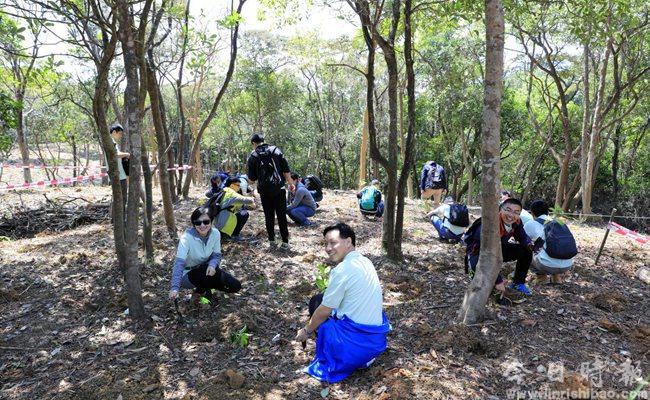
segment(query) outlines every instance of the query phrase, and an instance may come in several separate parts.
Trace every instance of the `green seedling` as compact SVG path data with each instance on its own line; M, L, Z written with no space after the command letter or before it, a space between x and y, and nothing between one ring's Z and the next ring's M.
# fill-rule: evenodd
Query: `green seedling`
M316 267L317 267L317 272L315 276L315 283L320 292L323 293L329 285L329 277L330 267L322 263L318 263Z
M207 298L203 296L201 296L199 302L203 305L207 305L211 304L211 301Z
M250 335L247 331L247 327L245 324L244 327L238 331L232 334L231 334L230 338L231 342L236 344L241 347L246 347L248 346L251 334Z
M555 206L550 209L550 211L553 217L559 224L564 225L566 222L565 214L563 209L561 208L563 207Z

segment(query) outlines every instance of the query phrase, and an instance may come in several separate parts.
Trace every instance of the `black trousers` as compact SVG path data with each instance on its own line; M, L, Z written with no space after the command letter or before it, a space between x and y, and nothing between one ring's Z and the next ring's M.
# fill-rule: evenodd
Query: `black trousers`
M237 221L236 226L234 230L232 236L238 236L249 218L249 213L245 210L241 210L236 213L235 214Z
M288 243L289 236L286 211L286 193L284 189L274 192L260 192L260 196L265 218L266 228L269 241L275 240L275 234L274 230L275 222L275 216L277 215L279 229L281 236L283 242Z
M207 276L206 273L208 267L207 263L188 271L188 279L196 288L196 292L203 293L212 289L216 289L228 293L237 293L241 288L241 283L235 278L233 276L217 267L215 275L211 276Z
M527 247L520 244L507 242L509 243L502 243L502 247L503 261L517 261L515 271L513 282L516 284L525 283L526 277L532 261L532 251Z
M311 318L316 309L321 305L323 298L323 293L318 293L320 294L315 295L310 298L308 309L310 318Z

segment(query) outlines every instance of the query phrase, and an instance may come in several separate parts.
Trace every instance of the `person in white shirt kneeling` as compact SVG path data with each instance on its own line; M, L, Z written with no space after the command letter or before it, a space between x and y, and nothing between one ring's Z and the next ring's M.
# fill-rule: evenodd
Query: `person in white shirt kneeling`
M564 259L551 257L548 253L545 243L547 240L544 227L544 223L548 223L553 220L549 215L549 206L544 200L536 200L531 205L530 210L534 219L525 223L524 228L527 234L535 244L533 259L531 265L531 270L539 276L537 277L545 280L547 276L551 275L551 282L556 283L560 283L564 280L565 274L573 267L573 258Z
M304 371L317 379L331 383L341 381L359 368L366 368L386 349L387 343L386 337L391 327L382 307L382 289L375 268L370 260L355 250L355 234L352 228L344 223L337 223L324 229L323 234L326 240L326 251L331 262L338 263L330 272L328 286L324 293L312 297L309 304L310 320L306 326L298 330L295 340L304 343L311 334L316 333L316 354L314 359Z

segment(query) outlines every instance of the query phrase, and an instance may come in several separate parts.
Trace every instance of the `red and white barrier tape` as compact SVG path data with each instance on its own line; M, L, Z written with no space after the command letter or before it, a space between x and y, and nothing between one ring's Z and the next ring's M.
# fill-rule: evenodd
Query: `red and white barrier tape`
M609 222L607 229L611 230L621 235L627 236L633 240L644 245L650 243L650 239L647 237L634 231L624 227L614 222Z
M31 164L27 165L19 164L12 164L0 163L0 169L4 168L23 169L35 169L39 170L48 169L80 170L84 169L93 170L106 169L106 166L96 165L83 166L65 165L46 165L42 164L38 165ZM181 165L175 164L174 167L168 168L169 171L188 170L192 168L190 165ZM150 169L154 168L158 165L150 165Z
M45 169L51 169L78 170L87 169L91 170L106 169L106 166L96 165L81 166L67 165L59 165L31 164L27 165L19 164L14 164L0 163L0 169L4 168L21 169L38 169L42 170Z
M98 174L88 175L58 179L28 183L17 185L10 184L0 188L0 193L8 192L9 191L22 190L36 188L43 188L48 186L52 186L69 185L74 183L85 182L89 182L100 179L109 175L103 172Z

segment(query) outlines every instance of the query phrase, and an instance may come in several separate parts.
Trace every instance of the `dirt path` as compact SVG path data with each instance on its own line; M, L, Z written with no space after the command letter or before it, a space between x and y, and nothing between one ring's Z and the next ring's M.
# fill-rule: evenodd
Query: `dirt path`
M319 399L323 386L299 371L313 356L313 341L304 352L292 339L298 327L306 321L307 299L317 291L314 281L315 264L323 259L321 228L338 219L355 227L359 251L373 259L384 288L385 310L393 326L388 349L371 368L329 387L328 399L490 399L514 398L511 390L581 389L587 382L575 374L591 369L593 389L625 392L637 384L623 379L625 366L638 375L650 373L650 305L648 285L635 278L635 271L648 262L650 253L613 234L598 267L592 264L603 230L571 224L580 246L573 275L564 285L533 285L534 296L512 307L489 306L494 318L479 326L465 327L452 324L468 281L462 267L463 246L443 244L434 239L432 226L424 219L417 203L408 202L404 241L405 263L393 264L380 255L381 224L359 218L353 192L328 191L309 229L290 226L292 249L287 253L267 250L262 211L253 211L243 234L260 239L256 244L224 243L224 268L243 281L243 290L235 295L220 295L216 307L202 306L197 312L188 301L181 302L182 324L167 297L175 244L166 237L160 215L156 215L156 261L142 270L145 303L152 320L150 326L134 326L124 314L127 306L122 283L114 261L110 225L106 223L83 226L57 234L39 234L36 238L0 242L0 398L17 399L50 398L63 399ZM176 207L177 225L186 227L196 196ZM231 342L231 336L246 326L251 336L247 348ZM109 196L106 187L82 191L85 199ZM77 188L52 190L51 197L81 195ZM20 194L25 206L43 201L41 194ZM17 194L3 196L3 207L19 202ZM565 383L553 382L562 365ZM603 382L596 382L599 370Z

